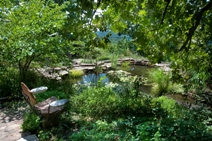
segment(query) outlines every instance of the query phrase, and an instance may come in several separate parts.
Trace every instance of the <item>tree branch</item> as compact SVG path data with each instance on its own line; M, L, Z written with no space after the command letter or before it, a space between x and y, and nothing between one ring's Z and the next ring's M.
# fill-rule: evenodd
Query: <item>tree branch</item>
M97 3L97 5L94 11L93 12L91 20L90 25L91 26L93 20L93 16L94 16L101 3L101 0L98 0Z
M167 3L164 11L162 17L160 24L161 25L162 25L167 11L168 5L170 4L171 0L166 0Z
M181 51L185 49L186 49L186 47L189 41L191 41L193 35L196 29L200 23L202 16L203 15L205 11L209 10L212 6L212 0L210 0L208 4L200 10L199 14L198 12L195 18L195 22L196 21L193 25L189 30L187 36L187 38L183 44L179 51Z

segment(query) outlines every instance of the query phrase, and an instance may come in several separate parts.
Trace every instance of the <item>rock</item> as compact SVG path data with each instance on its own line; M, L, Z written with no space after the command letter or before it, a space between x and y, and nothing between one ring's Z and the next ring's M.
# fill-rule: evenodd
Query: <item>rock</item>
M111 68L111 63L106 63L102 65L103 69L105 67L107 69Z
M73 59L72 61L73 65L80 64L81 64L81 63L83 59Z
M134 59L132 58L122 58L120 59L118 60L123 62L124 61L134 61Z
M66 70L69 68L66 66L61 66L61 69Z
M69 74L68 71L62 70L59 71L59 76L63 77L64 76L68 75Z
M53 69L55 70L53 71L57 72L61 70L61 68L57 67Z
M39 141L39 140L36 135L30 135L26 136L21 138L22 139L16 140L19 141Z
M73 66L72 64L72 69L77 69L82 70L86 73L88 72L95 71L96 67L97 64L99 66L97 67L101 67L103 70L107 70L112 69L111 61L109 60L107 60L99 61L94 64L92 64L82 63L83 59L74 59L72 60ZM65 76L69 74L69 71L67 66L63 66L61 67L52 68L48 67L44 68L40 68L35 71L39 72L42 75L47 78L53 79L60 80ZM138 60L131 58L120 58L122 59L118 59L118 65L121 65L123 62L128 61L131 63L129 64L136 65L147 66L151 66L151 63L147 60ZM155 64L154 66L158 67L164 70L165 71L170 71L170 64L166 63L161 63L159 64Z
M61 77L57 77L57 78L55 79L59 81L63 79Z

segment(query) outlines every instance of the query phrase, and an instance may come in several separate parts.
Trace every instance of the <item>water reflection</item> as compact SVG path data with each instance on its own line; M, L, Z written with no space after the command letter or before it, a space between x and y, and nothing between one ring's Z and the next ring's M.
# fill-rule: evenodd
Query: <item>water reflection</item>
M78 83L82 84L93 85L97 85L98 81L103 77L103 79L101 81L102 84L106 84L107 85L108 83L116 81L114 78L110 76L105 72L106 73L90 73L83 76L81 80L78 81ZM137 75L147 77L148 75L148 73L152 68L145 66L144 66L133 65L128 67L122 68L118 68L121 70L126 71L132 73L130 74L134 76Z
M108 78L106 73L89 73L91 74L87 74L82 77L82 80L79 81L80 84L83 84L96 85L100 79L101 78L103 78L101 82L102 83L106 84L110 83L109 76Z

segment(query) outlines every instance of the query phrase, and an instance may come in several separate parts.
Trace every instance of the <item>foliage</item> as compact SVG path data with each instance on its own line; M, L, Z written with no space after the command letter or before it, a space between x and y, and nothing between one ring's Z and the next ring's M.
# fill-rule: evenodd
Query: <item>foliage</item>
M5 61L13 65L18 66L21 75L21 79L25 79L25 76L32 61L36 59L43 59L49 57L54 58L58 56L62 57L61 56L64 52L61 35L58 34L58 32L63 26L67 15L64 11L64 7L65 9L67 4L59 5L50 0L47 2L39 0L21 1L17 2L17 3L8 0L0 2L1 12L2 17L0 31L2 36L0 36L1 50L2 50L1 55Z
M83 70L78 70L74 69L76 70L73 69L72 70L71 69L69 73L72 78L78 78L84 75L84 74Z
M166 113L163 113L171 116L175 118L179 118L182 116L177 114L180 113L185 113L183 112L187 110L185 110L177 104L175 100L167 98L166 96L160 96L162 97L154 98L152 100L152 105L151 105L153 109L153 112L159 112L161 111L156 111L159 109L163 111L164 112ZM154 113L162 116L164 115L161 113Z
M169 94L174 93L182 93L180 94L184 93L184 89L182 85L177 83L174 83L170 80L172 79L171 76L171 72L163 72L165 71L158 69L156 69L149 72L149 82L150 80L153 84L151 85L153 85L152 89L152 93L157 96L160 96L164 94L171 93Z
M125 71L119 70L116 71L112 70L110 71L107 72L107 73L110 77L111 75L111 77L114 83L114 80L116 82L117 78L119 80L125 78L126 78L126 79L130 77L130 73Z
M116 102L118 102L118 96L114 95L116 94L109 89L111 88L103 88L105 87L99 88L95 88L90 87L82 92L81 94L76 96L73 99L72 97L72 102L77 110L86 115L94 116L103 116L110 115L110 113L115 111L116 109L116 105L120 104Z
M187 109L177 104L177 102L164 96L155 98L149 96L142 93L136 96L137 86L137 77L134 78L126 81L120 85L125 88L118 92L113 90L110 86L101 86L101 79L96 87L86 87L80 94L76 94L71 97L71 108L68 115L67 114L62 117L66 119L69 130L73 130L74 132L66 134L69 136L69 140L103 140L101 139L110 140L196 140L194 139L203 140L211 140L211 134L206 130L209 130L204 122L208 123L208 115L210 118L210 113L202 112L198 110L194 111L194 110ZM54 140L65 139L64 137L57 134L63 134L67 129L59 125L59 127L46 132L42 129L39 129L39 137L43 139L56 138ZM70 120L76 125L72 126Z
M39 117L33 113L29 112L31 113L26 113L24 117L24 121L21 128L24 130L22 131L28 131L34 133L38 130L41 125L41 121Z
M122 67L126 68L129 67L130 63L129 61L126 61L122 63L121 66Z
M38 135L39 140L45 141L49 141L51 138L51 131L43 130L39 130Z
M57 91L47 91L40 94L37 94L35 95L37 100L40 102L41 102L53 96L57 97L57 99L61 99L68 98L67 96L68 95L63 92Z
M203 140L211 140L211 134L207 130L205 125L201 121L201 117L199 111L192 111L183 108L174 101L164 96L152 99L151 110L153 115L138 116L134 115L126 115L122 118L119 116L111 121L109 120L99 119L95 121L89 121L81 127L79 131L75 132L69 136L70 140L113 140L148 140L146 141L153 140L196 140L194 139Z
M162 70L157 69L149 72L150 81L153 82L153 86L154 85L152 89L152 93L158 96L160 96L169 91L170 83L171 83L170 81L171 77L170 79L170 75L169 73L167 74Z
M111 63L111 67L114 69L117 69L118 63L118 57L117 56L112 56L110 59Z
M66 1L60 0L50 1L35 0L23 1L25 0L15 1L5 0L0 2L0 47L1 51L0 56L0 64L6 64L4 68L18 67L21 75L20 80L29 78L30 88L39 83L47 85L50 90L64 92L71 95L73 86L68 81L58 82L41 78L37 81L33 74L26 77L27 72L32 61L42 61L50 58L52 63L62 60L67 52L74 56L83 56L82 53L89 52L85 55L91 59L98 59L98 55L90 52L101 53L101 56L109 56L113 67L117 69L118 57L131 55L138 52L151 60L152 63L164 61L169 61L173 70L172 81L177 81L183 83L186 89L185 92L192 90L199 92L205 88L207 80L211 78L211 39L212 15L211 13L212 1L186 1L168 0L164 1L142 0L121 1L103 0L71 0L67 5ZM145 140L212 140L211 135L206 131L210 129L205 127L210 125L210 118L211 114L207 114L203 111L186 110L167 98L163 97L154 98L141 92L139 87L143 85L143 78L137 77L121 77L119 85L103 87L84 87L80 95L74 95L72 100L73 112L87 116L83 118L92 120L80 125L81 129L77 130L73 126L74 134L69 138L73 140ZM157 82L155 93L159 96L168 92L173 92L176 87L183 93L183 90L181 86L171 82L170 78L170 74L166 75L161 72L151 75L155 77L153 82ZM130 42L122 41L117 44L111 44L109 39L111 32L102 39L97 38L95 33L97 30L104 31L112 31L119 34L128 34L132 39ZM16 72L11 71L8 75L4 70L0 85L4 89L10 89L6 86L12 84L15 92L18 84L15 80ZM35 130L38 126L32 122L38 123L38 119L32 120L27 120L33 118L26 118L27 122L22 126L26 129ZM41 139L49 139L50 131L46 135L43 130L39 130L39 135ZM100 52L97 50L91 50L96 47L103 47L105 52ZM98 9L102 9L102 14L95 14ZM93 118L99 119L96 122Z
M17 70L12 68L6 68L2 66L1 68L0 66L1 71L0 72L1 77L0 80L0 97L10 97L10 99L19 99L20 97L19 93L20 89L19 86L20 88L19 82L18 84L19 80L19 75Z
M172 94L184 94L185 92L185 90L182 84L176 83L171 83L171 85L169 89L169 92Z
M79 133L73 133L69 138L69 139L74 141L83 140L89 141L94 140L92 141L103 140L119 140L122 135L123 137L123 134L118 128L117 122L115 121L111 123L106 122L106 121L99 120L93 123L92 123L86 127L81 128ZM89 130L88 127L92 128Z
M111 88L111 85L104 86L100 85L100 84L101 79L98 83L97 87L93 87L91 86L83 89L83 91L79 94L78 94L71 98L72 103L74 108L77 112L81 113L86 116L90 116L96 118L100 117L109 118L132 113L139 114L148 113L148 105L150 105L148 96L138 92L139 91L133 90L133 85L125 83L116 86Z
M151 60L151 62L171 61L173 69L179 69L186 74L192 71L198 76L197 80L205 81L201 76L202 74L211 74L211 43L212 34L208 32L212 28L211 19L211 13L210 9L212 6L212 1L182 1L171 0L163 1L161 0L156 2L154 1L145 0L141 1L137 0L121 2L122 1L101 1L99 0L102 12L102 16L97 16L93 21L93 25L98 25L99 29L106 27L116 33L130 35L134 44L136 45L137 51ZM197 66L195 62L201 62ZM181 77L176 77L176 80Z

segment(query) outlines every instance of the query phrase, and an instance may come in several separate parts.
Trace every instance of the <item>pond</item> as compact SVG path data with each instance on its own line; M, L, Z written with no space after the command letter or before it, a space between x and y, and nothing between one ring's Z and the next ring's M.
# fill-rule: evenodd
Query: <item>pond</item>
M75 83L82 84L87 85L85 84L92 85L96 85L100 79L101 78L102 78L101 83L108 84L111 82L114 82L114 78L107 74L107 72L102 72L104 73L90 73L86 74L76 81ZM139 75L137 76L142 76L148 78L148 72L154 69L154 67L143 66L135 65L131 65L131 66L123 68L120 67L118 70L121 70L129 72L132 76ZM173 95L168 95L166 96L175 100L179 103L189 103L193 104L196 102L192 99L186 98L184 97L180 94L177 94ZM142 92L149 94L151 91L152 86L148 85L143 85L140 87Z
M114 78L108 75L107 72L102 72L104 73L90 73L86 74L76 81L76 83L81 84L87 85L86 84L92 85L96 85L100 79L101 78L102 78L101 83L103 83L107 85L108 84L115 81ZM134 65L130 65L132 66L121 68L121 67L117 70L121 70L126 71L130 73L131 73L132 76L138 75L139 76L147 77L148 76L148 72L153 69L152 67L142 66ZM151 87L149 86L142 86L141 88L143 92L148 93L150 92Z

